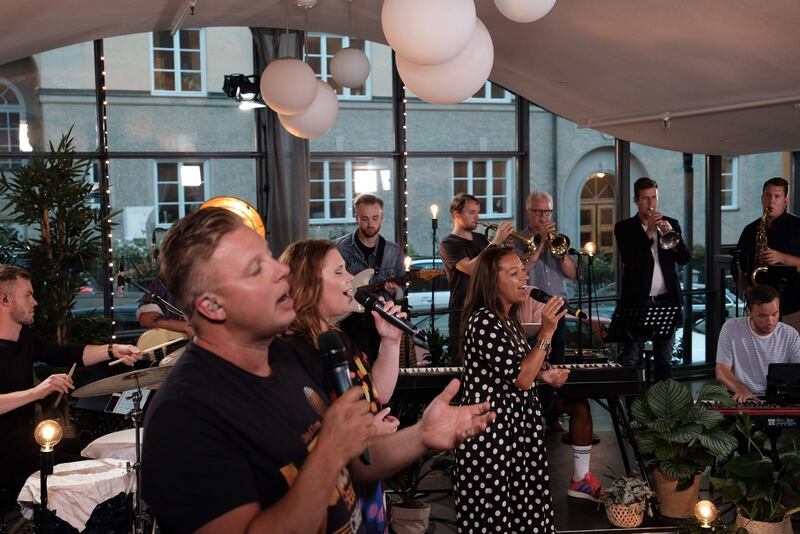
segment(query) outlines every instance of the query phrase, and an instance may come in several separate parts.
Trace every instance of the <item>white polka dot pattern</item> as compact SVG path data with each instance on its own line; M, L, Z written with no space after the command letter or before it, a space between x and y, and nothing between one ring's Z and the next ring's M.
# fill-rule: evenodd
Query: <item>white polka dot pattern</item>
M520 371L521 362L529 349L523 333L511 322L505 322L485 308L481 308L468 319L464 339L464 374L462 382L462 402L467 403L490 401L498 417L485 433L465 441L455 452L454 490L459 533L501 532L506 533L555 533L543 431L543 421L535 387L527 391L518 389L513 383Z

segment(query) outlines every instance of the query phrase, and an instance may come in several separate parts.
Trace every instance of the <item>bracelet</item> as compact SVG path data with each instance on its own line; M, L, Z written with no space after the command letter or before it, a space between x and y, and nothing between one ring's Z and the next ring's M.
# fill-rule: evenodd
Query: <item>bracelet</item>
M543 351L547 354L550 351L551 347L551 341L545 340L537 340L539 341L537 346L535 347Z
M109 359L111 360L115 359L115 357L113 351L113 346L110 342L107 347L107 354Z

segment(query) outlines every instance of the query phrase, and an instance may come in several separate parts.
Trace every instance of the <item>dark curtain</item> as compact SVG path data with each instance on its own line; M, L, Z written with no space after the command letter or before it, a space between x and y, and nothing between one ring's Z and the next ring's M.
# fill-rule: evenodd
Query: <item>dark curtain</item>
M275 112L267 107L258 111L257 127L261 130L266 158L265 168L266 172L265 195L259 192L260 199L266 196L266 223L270 248L274 256L279 255L291 242L307 238L308 232L310 158L308 141L293 136L283 129ZM255 66L259 75L270 62L281 57L302 58L303 32L251 27L256 53ZM264 212L261 204L258 210Z

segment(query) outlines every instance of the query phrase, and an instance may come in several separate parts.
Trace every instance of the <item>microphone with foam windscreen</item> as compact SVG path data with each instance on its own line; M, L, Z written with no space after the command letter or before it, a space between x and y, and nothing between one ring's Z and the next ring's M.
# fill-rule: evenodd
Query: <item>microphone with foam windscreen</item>
M381 302L375 297L362 289L358 289L354 297L354 299L368 311L375 311L385 320L393 326L410 335L427 342L427 337L424 331L397 317L385 311Z
M347 356L346 350L340 337L337 332L330 330L321 334L316 338L324 368L337 396L340 396L353 387ZM366 465L371 465L371 456L368 448L360 456L361 461Z
M529 295L535 300L542 303L545 303L553 297L551 295L537 288L532 288ZM565 303L559 311L559 313L564 310L566 310L567 314L581 319L588 319L587 315L577 308L566 303Z
M125 265L124 256L120 258L118 263L117 280L117 298L123 298L125 294L125 290L126 276L124 273L125 269Z

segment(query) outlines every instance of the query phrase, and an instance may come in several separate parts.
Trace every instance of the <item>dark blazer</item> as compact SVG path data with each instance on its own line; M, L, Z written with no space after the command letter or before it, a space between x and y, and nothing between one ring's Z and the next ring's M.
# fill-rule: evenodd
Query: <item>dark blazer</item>
M617 246L620 253L623 266L621 301L624 306L641 306L645 304L649 295L654 267L654 260L650 249L652 241L643 230L638 215L617 223L614 230ZM690 259L690 253L685 242L682 238L673 250L657 249L659 262L664 278L670 305L681 305L680 288L678 278L677 265L686 265ZM669 217L663 217L677 233L682 234L678 221Z

